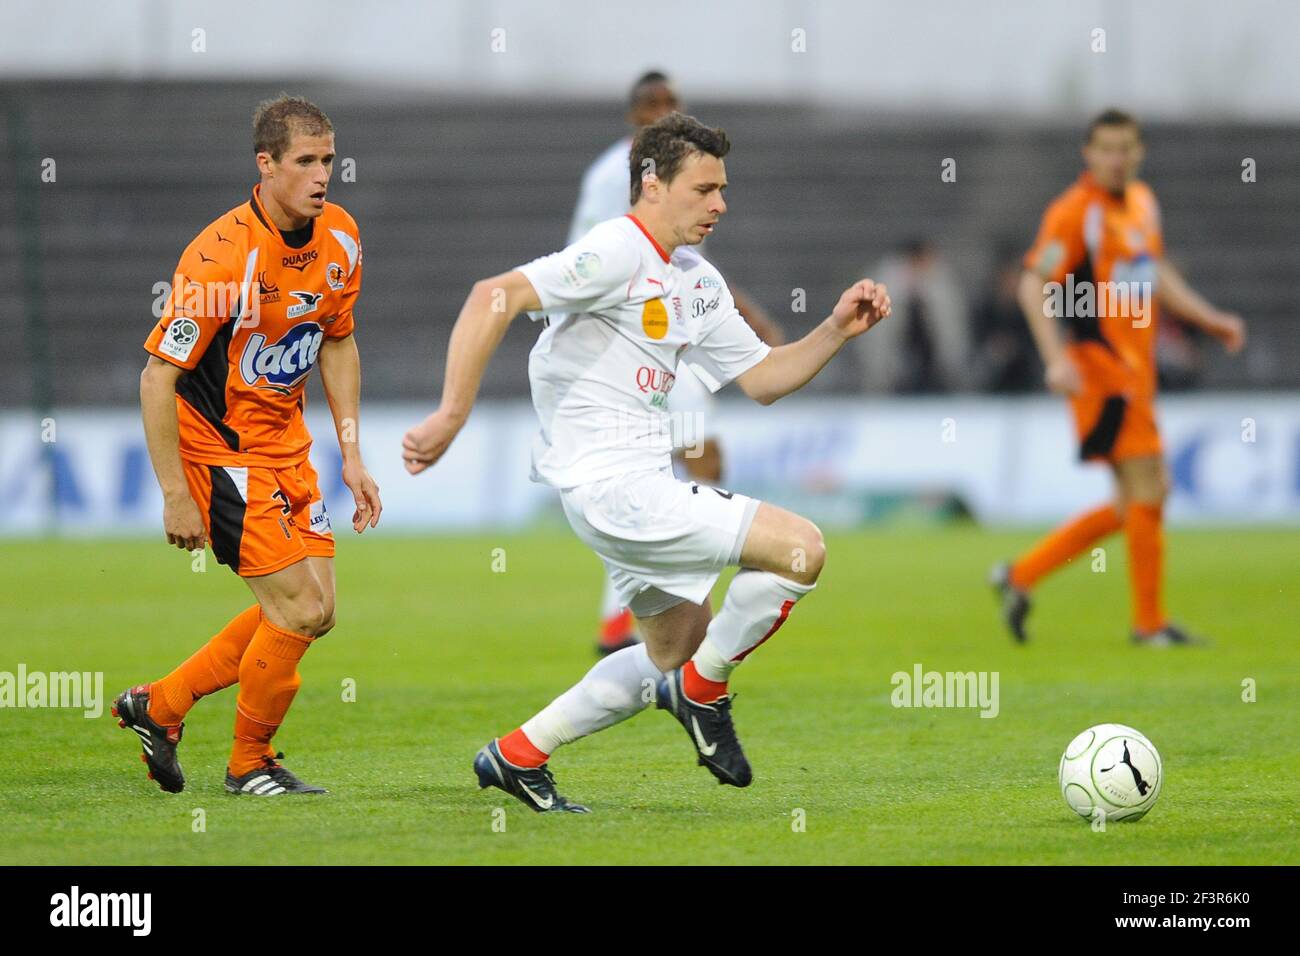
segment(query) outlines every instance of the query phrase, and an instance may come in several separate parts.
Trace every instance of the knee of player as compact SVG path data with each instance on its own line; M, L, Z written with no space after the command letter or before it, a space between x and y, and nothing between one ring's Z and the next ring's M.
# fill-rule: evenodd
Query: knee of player
M800 530L799 543L795 549L791 569L799 579L805 583L814 583L824 568L826 557L826 546L821 530L813 523L808 520Z
M1135 497L1135 503L1149 507L1162 508L1166 500L1168 493L1168 489L1163 486L1153 486L1144 494Z
M322 599L311 621L312 629L310 633L312 637L321 637L334 626L334 611L332 606Z
M324 615L324 620L314 636L316 637L322 637L335 627L336 621L334 610L330 606Z
M1172 490L1170 477L1167 473L1162 471L1156 483L1157 501L1156 503L1163 504L1168 497Z
M287 612L287 625L291 630L309 637L319 636L332 625L333 613L331 608L327 608L321 597L317 595L296 600Z
M323 636L335 627L336 620L335 614L336 610L335 598L333 594L323 594L321 599L322 607L322 621L316 636Z
M1125 491L1117 496L1116 506L1121 515L1125 514L1128 507L1133 505L1163 507L1171 488L1168 481L1164 476L1139 486Z
M669 648L649 649L648 655L653 665L663 673L667 673L685 665L693 656L693 652L683 647L673 647Z

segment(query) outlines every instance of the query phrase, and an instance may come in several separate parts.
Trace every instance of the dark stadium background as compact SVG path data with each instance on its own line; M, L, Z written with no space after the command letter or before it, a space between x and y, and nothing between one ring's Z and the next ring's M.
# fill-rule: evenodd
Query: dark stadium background
M336 126L339 158L355 160L356 182L333 179L329 198L353 212L362 230L367 266L358 314L367 399L430 399L437 396L447 335L471 283L562 245L582 172L622 132L623 88L634 72L610 78L607 100L514 100L337 84L283 75L253 82L6 81L0 87L8 121L0 131L6 175L0 178L0 305L10 345L0 353L0 404L119 405L134 403L156 282L168 279L182 248L213 217L244 200L255 181L249 130L252 106L283 88L323 103ZM727 275L758 298L794 335L813 327L843 287L904 239L927 238L955 265L973 301L990 285L1000 247L1028 248L1044 205L1078 175L1081 114L1051 123L1004 116L926 115L803 104L756 104L705 98L684 87L689 110L732 135L730 210L709 251ZM1300 387L1300 337L1296 336L1294 283L1300 272L1300 177L1293 174L1297 134L1292 124L1189 120L1148 122L1145 178L1157 187L1171 254L1207 298L1248 318L1251 340L1245 355L1231 360L1212 354L1196 384L1233 389ZM487 371L485 396L526 396L525 357L537 330L521 320ZM858 392L860 371L849 352L809 388ZM43 184L38 176L43 156L57 159L57 184ZM940 182L940 162L957 158L958 182ZM1258 181L1241 182L1241 160L1256 159ZM790 312L794 288L806 289L808 311Z

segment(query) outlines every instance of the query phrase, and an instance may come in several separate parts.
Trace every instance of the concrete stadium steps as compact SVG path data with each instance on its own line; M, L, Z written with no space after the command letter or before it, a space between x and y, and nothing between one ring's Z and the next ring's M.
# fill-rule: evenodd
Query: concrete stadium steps
M339 156L356 160L357 182L334 180L330 196L358 217L366 250L366 282L358 311L367 397L436 399L449 329L471 282L561 246L576 197L579 176L591 159L621 133L621 106L614 102L447 102L436 95L315 83L74 83L0 84L0 102L22 104L35 156L58 161L58 183L39 183L39 170L12 168L7 125L0 133L0 313L14 345L0 354L0 405L25 404L32 394L15 202L16 174L35 178L54 399L62 404L134 402L155 283L168 280L181 250L203 225L245 198L254 180L248 131L254 103L286 87L320 101L339 128ZM731 280L759 298L795 335L819 321L844 286L908 236L936 240L967 283L972 301L983 295L998 244L1029 245L1043 206L1078 175L1078 126L1033 127L950 117L838 113L802 105L690 104L697 116L728 129L736 149L728 163L730 212L708 251ZM1210 383L1234 387L1261 373L1265 384L1300 386L1291 286L1300 266L1300 176L1294 175L1294 131L1283 127L1150 125L1145 175L1161 197L1170 251L1207 296L1251 320L1254 347L1270 362L1211 363ZM526 392L525 359L537 329L520 320L489 369L484 394L517 395ZM853 363L842 363L814 387L854 388ZM1240 183L1240 162L1247 155L1258 161L1258 183ZM808 312L790 315L791 291L806 289ZM957 159L957 183L940 182L940 161Z

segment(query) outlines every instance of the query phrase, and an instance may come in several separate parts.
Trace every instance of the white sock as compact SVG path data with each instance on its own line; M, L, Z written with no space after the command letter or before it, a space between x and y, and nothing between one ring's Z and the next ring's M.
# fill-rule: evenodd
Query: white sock
M795 602L814 589L816 585L803 585L770 572L742 568L735 576L726 593L722 608L709 624L705 638L692 659L698 674L708 680L725 683L741 659L775 632L784 622Z
M520 728L535 747L548 755L560 746L613 725L638 713L654 701L654 686L664 674L650 662L646 645L640 644L608 655L591 668L578 683L558 697Z
M601 601L601 618L602 624L620 615L624 609L619 596L607 572L604 576L604 588Z

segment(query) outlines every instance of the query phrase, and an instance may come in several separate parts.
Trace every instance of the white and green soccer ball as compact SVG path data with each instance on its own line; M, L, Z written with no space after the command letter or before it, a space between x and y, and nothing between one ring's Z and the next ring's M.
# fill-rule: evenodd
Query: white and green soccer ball
M1162 786L1163 770L1160 755L1150 740L1137 730L1121 724L1101 724L1084 731L1072 740L1061 758L1058 774L1062 796L1073 811L1090 820L1118 821L1139 819L1149 811L1158 798Z

